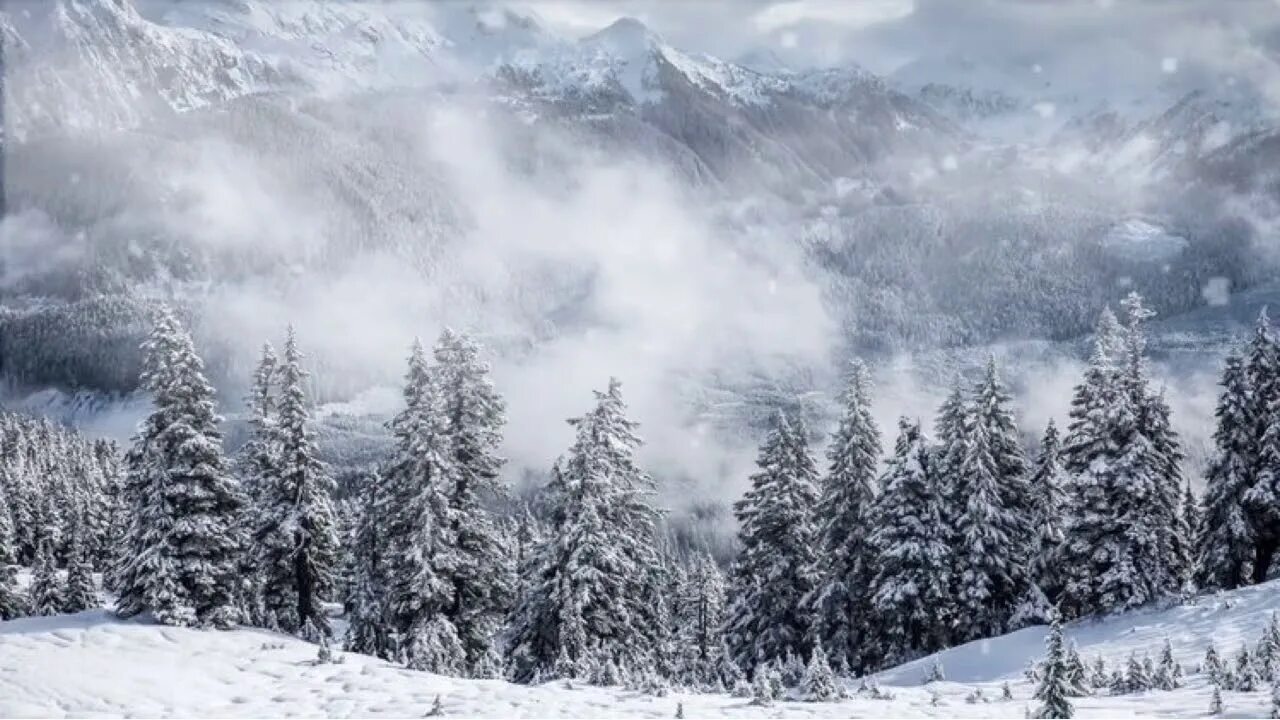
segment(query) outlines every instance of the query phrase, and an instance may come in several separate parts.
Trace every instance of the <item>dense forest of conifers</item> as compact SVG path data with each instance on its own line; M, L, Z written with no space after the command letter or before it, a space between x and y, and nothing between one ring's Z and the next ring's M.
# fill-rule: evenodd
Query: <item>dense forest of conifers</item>
M170 312L161 311L141 348L141 385L155 402L123 455L115 446L15 414L0 415L0 615L51 614L95 606L101 589L121 616L145 614L160 623L220 628L243 623L299 635L328 647L336 608L346 615L345 648L438 673L529 682L558 678L630 683L657 693L669 685L750 692L751 682L816 683L833 674L865 674L948 646L1030 625L1123 610L1267 579L1280 539L1280 345L1265 314L1248 342L1225 361L1213 460L1202 499L1192 494L1167 405L1148 377L1144 324L1152 313L1131 293L1119 317L1104 309L1064 429L1050 423L1033 458L1025 450L998 367L991 361L973 386L954 386L926 436L919 419L900 419L889 452L869 410L873 389L863 366L852 364L823 463L813 455L802 420L779 413L761 447L748 492L733 505L739 528L735 559L722 568L705 549L671 542L652 479L635 460L640 440L615 379L572 424L576 436L531 502L512 501L501 479L504 404L475 341L446 329L430 351L414 342L404 378L404 408L389 421L392 451L356 477L349 499L338 503L330 469L317 458L300 345L290 329L281 356L265 345L246 401L252 432L234 453L224 451L215 395L190 335ZM32 584L21 592L15 578L17 565L32 566Z

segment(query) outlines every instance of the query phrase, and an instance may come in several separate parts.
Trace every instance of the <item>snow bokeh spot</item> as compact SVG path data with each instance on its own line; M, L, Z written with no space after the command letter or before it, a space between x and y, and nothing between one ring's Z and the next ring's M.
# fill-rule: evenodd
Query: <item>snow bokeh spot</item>
M1216 276L1209 279L1202 288L1202 296L1210 306L1224 306L1228 304L1230 300L1231 283L1228 277Z
M1178 59L1173 57L1165 57L1162 61L1161 68L1164 73L1171 74L1178 72Z

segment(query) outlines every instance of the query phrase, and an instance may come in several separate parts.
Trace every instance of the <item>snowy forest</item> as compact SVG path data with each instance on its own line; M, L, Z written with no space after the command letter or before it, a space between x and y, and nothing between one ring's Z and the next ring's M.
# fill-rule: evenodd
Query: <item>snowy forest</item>
M450 0L0 0L0 717L956 717L1280 717L1280 326L1280 10L1275 0Z
M436 674L537 684L560 678L666 694L669 687L770 698L793 686L813 700L835 699L835 678L863 677L948 647L1034 625L1055 624L1042 674L1055 683L1064 659L1059 622L1114 613L1262 582L1274 571L1280 529L1280 342L1264 312L1252 336L1223 362L1215 454L1200 498L1182 474L1178 436L1170 429L1170 410L1149 376L1144 325L1153 313L1132 293L1117 315L1106 309L1098 320L1087 369L1073 390L1069 418L1061 430L1051 421L1036 448L1026 448L997 364L990 360L976 383L952 388L926 435L919 418L901 418L889 449L869 410L874 389L864 365L854 362L821 461L802 420L779 412L759 452L749 491L732 506L739 526L735 556L724 566L706 548L674 541L654 500L655 481L634 459L641 440L617 379L611 379L583 415L568 420L576 436L531 501L516 500L500 481L505 401L491 380L482 348L464 334L445 329L429 352L415 340L404 373L403 408L389 423L395 451L362 471L349 494L339 499L330 469L317 458L301 343L290 327L280 356L266 343L246 398L251 435L240 448L225 449L215 395L191 336L171 312L160 312L144 345L141 379L153 406L126 450L43 421L10 412L0 419L0 618L51 615L97 607L105 597L122 618L146 614L161 624L216 629L242 624L298 635L332 658L333 645ZM16 583L19 565L32 568L29 588ZM1173 682L1167 658L1159 682Z

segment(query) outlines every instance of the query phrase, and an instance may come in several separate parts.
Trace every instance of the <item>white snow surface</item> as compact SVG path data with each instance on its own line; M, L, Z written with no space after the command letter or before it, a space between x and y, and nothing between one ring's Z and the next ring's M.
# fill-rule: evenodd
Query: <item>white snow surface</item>
M317 665L316 646L263 630L203 631L119 620L106 611L0 622L0 717L184 716L217 717L423 716L439 694L446 717L673 717L679 702L688 717L1024 717L1034 688L1022 678L1022 668L1042 656L1045 628L1037 627L957 647L878 674L879 687L893 699L877 699L854 692L858 683L849 681L850 699L837 703L779 702L770 707L752 706L748 699L674 692L664 697L558 681L531 688L493 680L462 680L407 670L370 657L343 653L341 663ZM1174 691L1073 699L1079 717L1205 717L1212 688L1196 669L1211 638L1224 659L1231 661L1243 641L1253 645L1280 602L1280 580L1234 592L1203 596L1169 608L1144 610L1070 625L1065 630L1088 664L1100 654L1112 668L1132 652L1158 654L1166 637L1189 675L1186 686ZM1226 717L1264 717L1269 713L1269 692L1223 692ZM922 686L923 676L936 660L942 662L947 680ZM1002 682L1010 683L1014 700L1000 700ZM968 702L966 697L979 688L988 701Z

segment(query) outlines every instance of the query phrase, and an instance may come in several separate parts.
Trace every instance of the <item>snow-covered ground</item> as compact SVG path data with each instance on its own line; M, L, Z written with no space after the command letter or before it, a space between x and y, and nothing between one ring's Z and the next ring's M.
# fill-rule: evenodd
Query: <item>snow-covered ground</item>
M769 707L752 706L747 698L677 693L658 698L624 690L554 682L532 688L499 681L458 680L404 669L369 657L345 654L338 664L315 664L316 646L261 630L199 631L119 621L104 610L74 615L0 622L0 717L102 716L285 717L348 716L422 717L439 695L445 716L486 717L673 717L680 703L687 717L1023 717L1031 701L1032 686L1021 677L1024 666L1042 655L1044 628L1033 628L959 647L879 674L879 687L890 699L874 699L850 683L851 698L836 704L781 702ZM1231 593L1202 597L1170 609L1144 611L1068 626L1067 632L1089 664L1100 654L1111 667L1134 651L1157 655L1166 637L1171 641L1177 659L1193 673L1210 638L1229 662L1245 640L1252 646L1280 601L1280 581ZM1207 717L1212 688L1203 674L1190 674L1186 686L1174 691L1075 699L1077 716ZM1223 693L1225 717L1265 717L1270 709L1268 691ZM923 685L922 678L935 659L942 661L948 681ZM1004 681L1009 681L1014 700L999 700ZM968 701L977 688L989 701Z

